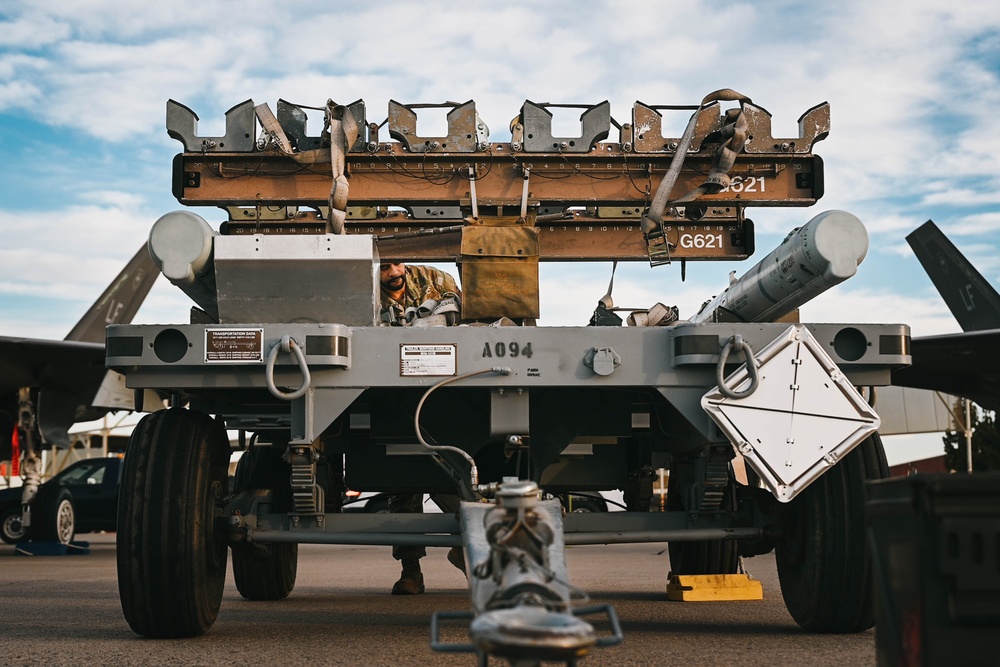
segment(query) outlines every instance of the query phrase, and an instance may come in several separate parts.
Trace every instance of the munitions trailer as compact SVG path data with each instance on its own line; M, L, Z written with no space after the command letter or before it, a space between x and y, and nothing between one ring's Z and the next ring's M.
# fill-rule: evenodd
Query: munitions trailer
M173 164L173 193L183 206L219 206L227 217L216 229L189 209L166 214L152 228L148 247L159 268L195 302L187 323L109 327L106 365L124 374L138 401L148 388L169 399L170 408L144 416L129 444L119 514L118 561L122 608L135 633L180 638L206 632L218 615L229 551L238 590L250 600L278 600L293 590L298 543L463 546L471 594L471 644L435 646L518 660L573 660L621 636L597 636L572 592L563 556L564 545L667 541L673 574L735 574L742 558L775 551L783 596L793 619L812 632L854 632L873 625L871 575L865 538L863 482L888 474L869 388L889 384L891 368L909 365L909 328L898 324L802 324L797 307L854 274L869 245L859 218L841 210L816 214L697 313L685 315L664 304L627 312L616 309L609 289L585 327L538 327L538 262L596 260L668 263L749 258L755 251L751 206L811 206L823 195L823 162L812 149L829 132L829 105L821 104L801 115L798 137L772 138L769 112L737 93L724 89L687 108L635 104L627 124L613 120L608 102L580 107L580 136L552 136L552 106L526 101L511 124L511 141L494 143L473 102L424 105L389 102L387 119L371 122L364 101L322 106L323 130L307 127L307 108L279 100L276 110L247 101L227 111L225 137L199 137L195 113L172 100L167 105L167 131L184 145ZM460 270L462 293L416 305L401 318L384 317L379 305L381 264L455 261ZM340 512L346 488L395 494L456 494L463 500L459 513L363 514ZM627 511L565 514L551 497L621 489ZM447 108L447 136L418 136L416 114L427 105ZM683 137L662 136L662 111L691 112ZM246 448L231 489L226 477L230 430ZM665 508L653 501L653 470L669 470Z

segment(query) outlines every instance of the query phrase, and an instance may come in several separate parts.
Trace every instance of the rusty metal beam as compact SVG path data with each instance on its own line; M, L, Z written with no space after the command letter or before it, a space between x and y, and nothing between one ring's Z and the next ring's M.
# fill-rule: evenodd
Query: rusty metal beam
M591 260L648 261L647 247L636 218L615 218L599 217L592 212L577 211L560 220L538 222L540 259L544 261L580 261ZM346 233L369 233L377 236L380 258L385 261L457 261L460 251L460 234L456 231L466 222L461 220L419 220L400 212L381 212L377 218L346 220ZM665 226L672 259L690 261L745 259L753 253L752 232L748 232L747 222L721 216L712 220L695 222L679 219ZM324 233L324 221L311 212L300 212L286 220L229 220L221 231L230 235L253 234L309 234ZM442 228L454 230L432 235L427 231Z
M373 152L347 154L351 206L421 206L468 205L472 202L468 167L475 166L477 203L481 206L518 206L522 203L525 173L529 173L527 204L542 206L645 206L650 192L655 192L670 163L671 155L625 153L615 144L599 144L589 154L577 155L511 153L509 144L489 144L487 152L457 154L412 154L397 144L382 144ZM222 206L247 205L323 205L329 200L331 172L328 164L302 164L275 152L180 154L174 161L174 194L182 204ZM731 172L735 184L721 193L699 197L695 204L746 206L809 206L822 196L822 160L815 155L741 155ZM701 185L712 161L709 156L689 156L673 192L676 197Z

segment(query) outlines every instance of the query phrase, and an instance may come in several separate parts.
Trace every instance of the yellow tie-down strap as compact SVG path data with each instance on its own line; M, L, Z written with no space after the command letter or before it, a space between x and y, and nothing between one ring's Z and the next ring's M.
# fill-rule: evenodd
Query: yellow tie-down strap
M667 596L669 600L678 601L718 601L763 600L763 591L760 581L752 579L747 574L681 575L675 575L671 574L668 579L667 590Z

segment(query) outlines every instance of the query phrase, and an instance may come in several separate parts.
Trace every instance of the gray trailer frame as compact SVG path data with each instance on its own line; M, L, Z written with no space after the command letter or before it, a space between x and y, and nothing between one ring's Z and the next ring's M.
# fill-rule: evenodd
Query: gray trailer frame
M167 131L186 145L175 161L175 195L183 204L224 206L230 214L218 233L197 216L171 213L154 226L149 248L165 275L196 301L189 324L115 325L107 330L107 366L125 375L139 405L146 389L168 397L170 409L145 417L129 445L119 518L119 580L126 619L137 633L153 636L193 636L209 629L218 611L229 547L239 591L249 599L280 600L294 587L297 543L465 546L467 553L493 554L482 538L473 545L459 515L352 515L339 512L342 490L457 494L471 503L489 500L510 479L529 480L549 494L622 489L628 511L548 518L558 535L547 549L567 544L667 541L674 574L734 574L740 558L776 550L783 593L792 616L807 630L854 632L872 626L870 559L864 537L863 483L887 474L876 414L855 388L889 385L891 370L909 364L909 328L901 324L798 324L796 306L851 274L867 248L867 235L855 217L832 211L825 226L860 248L846 253L849 271L828 269L823 286L814 284L820 215L771 255L697 317L663 326L534 327L530 298L519 305L519 327L506 319L455 326L378 326L379 262L453 259L472 266L478 259L468 243L502 233L508 262L581 259L687 261L745 258L755 251L746 205L808 206L822 196L822 162L810 150L829 130L829 107L820 104L801 117L799 138L771 139L769 114L729 90L696 106L686 136L672 140L622 124L618 143L605 143L607 104L585 108L580 138L553 138L537 105L526 102L508 144L490 144L472 103L452 106L449 137L417 138L412 109L392 102L388 122L394 142L379 142L379 124L366 122L364 104L327 105L323 137L307 136L304 111L280 102L277 116L248 102L229 110L226 137L197 138L194 112L169 102ZM232 490L225 481L226 428L238 430L249 447ZM671 470L666 512L652 506L652 470ZM536 511L520 485L507 501L510 516ZM637 103L632 115L648 132L658 108ZM752 289L760 286L768 314L754 322ZM598 307L592 324L611 323L610 294ZM733 459L751 464L748 484L735 482ZM494 599L476 586L504 586L472 576L473 600ZM674 184L693 189L673 206L666 206ZM740 113L719 114L718 100L738 100ZM769 279L788 292L772 298L762 287ZM751 426L743 426L735 408L752 410Z

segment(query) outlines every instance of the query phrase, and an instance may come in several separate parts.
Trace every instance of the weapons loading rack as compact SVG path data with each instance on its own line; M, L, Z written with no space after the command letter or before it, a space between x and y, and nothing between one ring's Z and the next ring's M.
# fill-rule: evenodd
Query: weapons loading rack
M417 137L415 108L390 102L388 118L380 124L367 122L364 102L347 105L361 133L344 156L351 206L347 211L346 231L393 238L379 241L380 254L385 260L435 261L459 258L459 238L427 238L436 232L508 218L537 229L541 260L643 260L649 255L639 227L641 217L674 158L681 138L662 138L660 107L635 103L631 123L620 125L618 143L603 143L612 126L608 103L583 107L580 137L564 138L551 136L552 117L546 106L526 102L514 123L511 143L488 143L473 102L452 106L447 137ZM253 102L247 101L228 110L226 137L206 138L196 136L197 116L175 101L168 104L168 131L186 147L174 162L174 194L183 205L228 207L230 218L223 233L322 233L331 192L329 151L309 147L310 163L295 161L295 146L321 146L328 138L306 136L305 111L280 100L275 123L286 139L274 139L274 129L255 141L257 122ZM810 206L823 195L822 160L810 151L829 131L829 107L825 103L807 111L799 120L800 137L771 138L770 114L748 102L742 106L745 142L730 171L731 184L684 207L666 212L663 224L671 257L678 260L743 259L753 254L753 234L742 214L747 206ZM674 192L687 193L702 185L725 141L726 118L716 101L702 110ZM722 243L699 247L680 243L679 234L723 232ZM380 142L380 128L399 141ZM293 148L288 154L278 147L286 142Z
M829 106L813 107L799 121L800 137L773 138L769 113L739 97L738 108L723 112L710 98L694 108L688 132L681 138L663 138L659 109L636 102L630 124L614 123L607 103L583 107L580 137L553 137L548 107L526 101L511 126L512 141L492 144L472 102L449 106L447 136L423 138L415 133L417 111L424 105L390 104L384 123L369 123L361 100L345 107L328 103L320 136L309 136L304 108L280 101L275 115L250 100L227 111L227 133L222 137L198 137L196 114L171 100L166 108L168 133L182 142L186 150L174 159L174 194L182 204L224 207L229 212L217 235L200 222L206 250L199 260L170 275L203 309L188 325L119 326L108 328L108 365L126 374L129 386L174 395L174 403L217 416L284 452L290 474L247 472L252 481L224 506L215 508L216 541L231 544L248 591L255 587L246 572L246 546L264 550L273 569L293 558L287 548L298 542L461 545L463 530L455 516L408 516L405 521L341 515L328 504L336 474L323 478L325 458L344 455L350 488L393 492L460 491L467 501L491 494L517 461L515 472L553 492L624 488L630 512L608 515L569 515L555 522L566 544L669 540L675 574L735 571L738 556L768 552L791 532L776 515L776 501L803 508L796 496L832 470L853 479L879 475L876 415L857 396L854 386L888 384L890 368L908 363L908 329L902 325L793 325L743 318L746 322L723 323L713 316L673 327L376 327L377 264L385 261L459 261L463 267L463 299L474 304L479 296L464 278L479 245L499 236L508 261L647 260L651 263L745 258L753 253L751 206L810 206L822 196L822 160L811 149L829 131ZM848 580L813 596L817 581L805 579L793 587L810 600L789 603L801 624L827 630L864 629L865 596ZM198 634L212 621L151 614L122 600L129 622L142 635L173 626L176 635ZM667 512L649 512L649 472L655 466L671 467L671 492ZM771 491L735 486L729 462L735 445ZM847 558L868 557L857 553L856 514L846 513L831 530ZM325 302L320 310L289 315L285 303L315 309L315 285L329 284L343 301L361 295L359 307ZM161 420L180 457L190 438L173 438L168 433L210 428L174 414ZM431 456L412 457L422 430L463 453L439 450ZM786 288L808 292L788 309L817 293L785 271L797 271L796 262L765 258L780 266ZM815 614L818 608L849 606L861 609L861 621ZM153 596L133 583L135 565L120 566L120 581L141 596ZM755 353L780 380L757 385ZM803 371L801 387L775 371L778 362ZM504 581L472 581L475 599L491 598L475 586L504 590ZM149 426L132 438L140 444L162 438ZM739 423L733 408L752 407L756 421ZM335 261L337 281L318 282L316 277ZM432 390L454 382L419 415ZM231 356L219 357L214 344L229 341ZM291 481L286 502L274 485ZM743 361L749 362L725 382L718 380ZM616 126L618 142L604 142Z

